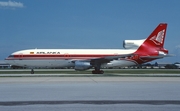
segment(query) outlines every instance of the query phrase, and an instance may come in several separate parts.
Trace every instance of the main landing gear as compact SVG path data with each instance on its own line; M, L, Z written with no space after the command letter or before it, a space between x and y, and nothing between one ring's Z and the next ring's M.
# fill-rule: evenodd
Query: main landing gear
M105 72L102 70L94 70L93 69L92 74L103 74Z
M103 74L105 72L102 70L100 70L100 67L95 67L93 71L92 70L92 74Z
M103 74L105 72L102 70L100 70L101 66L101 63L97 61L95 61L94 64L94 69L96 69L92 71L92 74Z

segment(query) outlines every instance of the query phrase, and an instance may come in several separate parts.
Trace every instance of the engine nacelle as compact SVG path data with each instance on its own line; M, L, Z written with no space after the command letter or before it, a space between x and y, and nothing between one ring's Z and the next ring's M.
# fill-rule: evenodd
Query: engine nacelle
M123 43L123 47L126 49L136 49L146 40L144 39L140 40L124 40Z
M77 61L76 60L74 69L80 71L86 70L92 67L93 66L89 63L91 62L87 62Z

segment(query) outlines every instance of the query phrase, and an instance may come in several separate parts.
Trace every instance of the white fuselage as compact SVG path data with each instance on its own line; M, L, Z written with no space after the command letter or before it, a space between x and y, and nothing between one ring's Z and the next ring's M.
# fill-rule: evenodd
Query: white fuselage
M75 63L72 61L81 60L79 61L84 60L100 58L107 56L121 55L127 54L131 54L135 52L137 50L135 49L124 50L122 49L31 49L27 50L24 50L15 52L10 55L6 60L6 62L12 65L28 67L74 67ZM125 66L136 65L136 63L137 62L128 60L122 59L119 59L111 61L108 63L101 64L101 67L108 67Z

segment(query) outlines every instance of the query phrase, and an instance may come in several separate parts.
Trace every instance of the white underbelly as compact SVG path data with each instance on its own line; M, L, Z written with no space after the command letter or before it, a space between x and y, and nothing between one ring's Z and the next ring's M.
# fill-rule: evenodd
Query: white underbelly
M12 65L27 67L70 67L74 66L74 63L70 62L72 61L66 60L6 60L6 62Z

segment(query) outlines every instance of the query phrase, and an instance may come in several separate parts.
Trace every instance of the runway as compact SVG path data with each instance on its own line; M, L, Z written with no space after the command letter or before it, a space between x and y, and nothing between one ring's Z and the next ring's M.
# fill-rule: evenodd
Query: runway
M100 111L110 111L108 110L117 111L121 110L126 111L137 111L141 110L146 111L157 111L161 110L166 111L178 111L180 108L180 77L0 77L0 107L1 111L7 111L11 110L16 111L20 111L24 110L29 111L41 111L48 110L57 111L61 110L66 111L85 111L89 110Z

